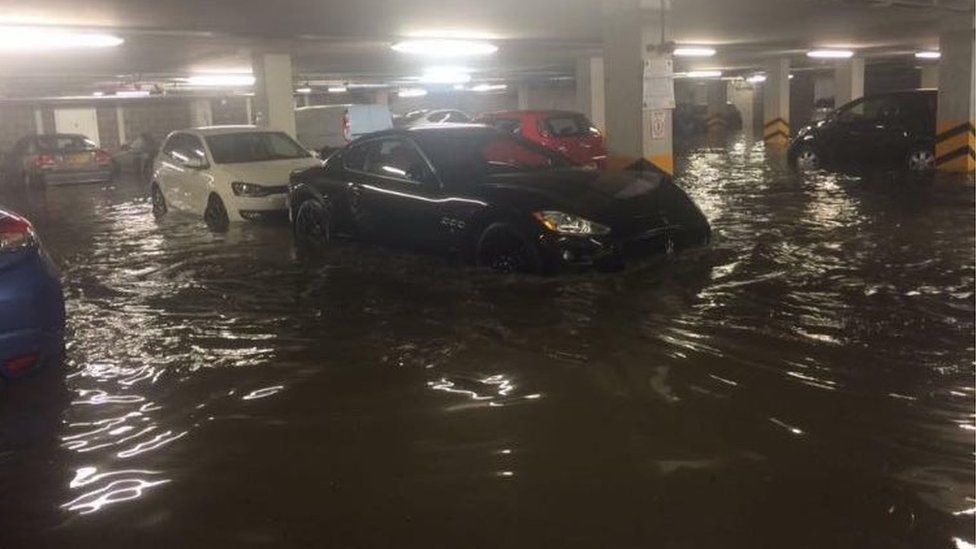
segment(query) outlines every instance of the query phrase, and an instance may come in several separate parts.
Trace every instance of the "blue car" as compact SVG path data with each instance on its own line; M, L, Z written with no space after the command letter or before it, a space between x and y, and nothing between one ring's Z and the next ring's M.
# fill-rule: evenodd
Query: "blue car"
M64 301L58 272L42 248L31 223L22 217L0 209L0 378L12 379L26 375L46 364L59 362L63 352L63 339L65 318Z

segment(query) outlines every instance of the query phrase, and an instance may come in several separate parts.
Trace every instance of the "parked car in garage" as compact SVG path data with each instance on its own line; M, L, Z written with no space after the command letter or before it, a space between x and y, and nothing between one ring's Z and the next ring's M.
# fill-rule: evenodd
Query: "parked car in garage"
M441 109L437 110L427 110L415 111L406 115L397 121L397 127L404 127L437 124L447 124L470 123L472 120L470 116L460 110L452 109Z
M44 365L59 360L62 353L65 312L59 274L43 249L31 223L27 219L0 208L0 378L11 379L23 376Z
M708 242L710 235L709 223L691 199L665 175L603 172L571 166L565 157L522 138L480 125L427 126L383 132L358 140L328 159L325 165L292 175L289 192L289 212L296 238L305 245L320 246L337 236L352 236L458 254L474 264L502 271L545 273L572 267L617 267L627 260Z
M52 134L48 135L32 135L21 138L4 158L3 173L7 181L19 182L27 186L104 182L112 180L112 160L110 155L85 136L78 134Z
M154 216L161 217L172 209L201 215L213 230L225 230L231 221L253 220L285 215L288 179L292 171L320 165L320 161L285 133L248 126L222 126L176 131L169 135L155 161L150 189Z
M159 149L159 142L150 133L143 133L131 141L123 145L120 149L112 158L113 164L117 174L134 174L141 180L148 180L152 172L153 162Z
M822 168L841 169L853 167L890 166L917 172L933 170L935 166L935 139L937 90L911 90L864 97L842 106L823 120L800 130L791 142L788 152L790 166L802 171Z
M575 164L600 168L606 168L607 153L602 136L584 114L568 111L546 110L500 111L483 115L476 122L490 125L502 131L523 137L544 147L562 154Z
M371 104L357 104L353 105L332 105L303 107L296 109L296 135L299 142L307 149L320 152L324 156L333 151L366 134L393 128L393 121L389 108L385 105Z

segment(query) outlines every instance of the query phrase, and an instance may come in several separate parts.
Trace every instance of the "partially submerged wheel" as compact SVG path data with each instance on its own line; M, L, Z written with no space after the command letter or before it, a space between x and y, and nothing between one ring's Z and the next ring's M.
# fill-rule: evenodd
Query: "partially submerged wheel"
M207 206L204 212L204 219L208 227L215 232L223 232L227 230L229 226L229 218L226 209L222 200L217 194L211 194L208 200Z
M488 227L482 234L478 242L476 260L477 266L489 268L500 273L523 273L538 274L542 272L542 263L537 246L513 226L506 223L495 223Z
M309 199L301 203L293 221L293 228L296 239L300 243L316 247L324 247L331 239L331 229L330 216L328 210L319 200Z
M165 201L165 198L158 185L154 183L151 188L151 194L152 212L155 218L159 219L166 215L168 211L168 207Z
M796 166L797 170L803 172L810 171L814 171L820 168L820 159L816 151L809 147L803 147L798 153L796 157Z
M906 166L909 171L917 173L929 172L935 170L935 163L936 159L934 150L928 147L916 147L911 150L908 155L906 161Z

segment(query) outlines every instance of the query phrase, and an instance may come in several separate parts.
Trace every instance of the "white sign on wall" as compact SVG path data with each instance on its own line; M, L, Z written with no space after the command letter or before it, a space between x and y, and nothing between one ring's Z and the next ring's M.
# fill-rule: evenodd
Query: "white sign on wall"
M673 60L669 57L644 58L643 89L643 109L675 109L675 104L673 73Z
M650 125L650 129L651 139L656 140L662 140L666 138L667 128L667 112L664 110L655 110L651 112Z

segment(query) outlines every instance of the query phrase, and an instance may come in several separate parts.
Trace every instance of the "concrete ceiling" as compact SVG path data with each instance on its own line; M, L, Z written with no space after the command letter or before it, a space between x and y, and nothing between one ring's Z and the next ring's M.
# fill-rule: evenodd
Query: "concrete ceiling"
M0 23L59 25L107 29L127 39L121 47L109 50L21 55L0 55L0 94L13 95L82 92L104 82L156 80L182 76L194 69L245 67L253 50L267 48L292 52L300 79L389 80L420 73L423 62L390 51L389 44L396 39L421 33L462 32L489 36L502 48L496 56L468 64L486 77L524 78L571 75L576 56L601 51L601 0L366 0L344 1L302 0L85 0L5 0ZM714 45L721 53L714 58L684 63L687 68L747 69L759 66L764 58L779 55L793 55L798 64L809 64L802 53L813 46L849 46L872 58L910 60L912 51L937 47L940 17L972 17L972 0L673 0L668 17L675 42Z

